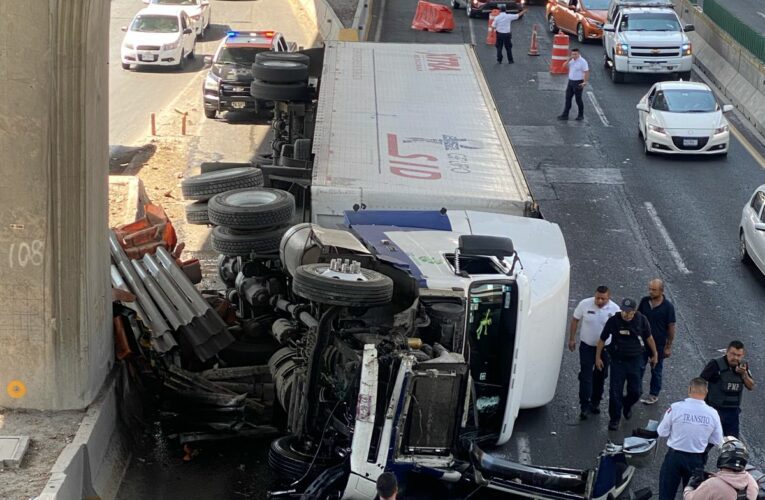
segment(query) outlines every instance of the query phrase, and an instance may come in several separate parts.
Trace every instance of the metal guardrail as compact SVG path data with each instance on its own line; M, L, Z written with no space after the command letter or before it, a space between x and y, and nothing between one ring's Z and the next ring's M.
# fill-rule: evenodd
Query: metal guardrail
M704 0L703 5L703 11L709 18L761 61L765 64L765 36L758 33L724 8L717 0Z

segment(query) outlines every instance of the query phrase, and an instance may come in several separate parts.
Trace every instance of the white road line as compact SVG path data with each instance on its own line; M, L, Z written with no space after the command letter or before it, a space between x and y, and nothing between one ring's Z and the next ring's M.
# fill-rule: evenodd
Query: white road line
M518 462L522 464L531 464L532 462L531 458L529 440L527 435L523 433L519 433L517 437Z
M686 266L676 246L670 236L666 228L659 217L655 208L652 203L647 201L643 204L665 242L674 261L679 271L684 274L691 274L691 272Z
M468 18L468 20L471 44L476 47L476 39L474 31L473 19L472 18Z
M604 112L597 101L595 96L593 92L589 91L588 90L587 94L595 110L604 126L610 127L609 122Z
M377 22L376 30L375 31L374 42L379 42L381 37L385 9L386 7L386 0L381 0L380 6L379 15Z
M758 11L757 10L757 14L765 18L765 13Z

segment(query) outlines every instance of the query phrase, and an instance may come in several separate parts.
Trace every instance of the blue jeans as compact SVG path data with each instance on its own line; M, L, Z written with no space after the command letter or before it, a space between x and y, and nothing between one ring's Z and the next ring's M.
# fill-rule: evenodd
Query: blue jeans
M609 362L609 358L608 353L604 350L601 356L604 366L603 370L598 370L595 366L596 347L591 346L583 342L580 342L579 349L580 362L579 383L579 395L580 407L582 411L586 411L593 407L597 407L600 403L603 396L605 380L608 376Z
M609 398L609 414L611 422L616 422L620 421L622 413L629 411L632 407L640 398L640 367L643 359L642 356L636 356L632 358L622 359L611 357L611 363L610 374L611 378L610 383ZM626 382L626 395L623 391Z
M733 436L737 438L739 437L739 415L742 409L738 408L716 408L719 415L724 436Z
M677 451L670 448L666 454L660 470L659 487L659 500L674 500L677 492L678 487L681 483L685 487L695 469L704 467L703 453L689 453Z
M658 353L658 361L656 366L651 368L650 393L651 395L658 396L662 388L663 358L664 345L658 345L656 346ZM647 349L643 356L643 362L641 365L640 372L641 388L642 390L642 382L646 368L649 363L650 353Z
M501 33L497 32L495 45L497 52L497 61L501 63L503 56L503 46L507 54L508 61L513 61L512 46L512 33Z

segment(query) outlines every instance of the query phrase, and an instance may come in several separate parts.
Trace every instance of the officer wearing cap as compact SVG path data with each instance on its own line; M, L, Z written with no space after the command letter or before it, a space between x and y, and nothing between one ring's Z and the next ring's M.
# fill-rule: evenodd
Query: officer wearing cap
M717 463L719 472L704 480L702 469L700 474L693 476L684 490L683 500L705 500L710 499L733 500L741 499L756 500L760 489L754 477L745 470L749 459L748 450L742 442L731 436L727 436L720 448L720 453Z
M596 347L596 368L600 370L604 369L603 352L607 339L612 338L608 350L611 361L609 395L609 430L617 430L622 414L627 421L632 417L632 406L639 400L641 392L640 368L646 344L650 350L650 362L653 367L658 359L656 348L647 318L636 310L637 304L632 298L624 298L621 303L621 312L608 319L602 331ZM624 392L625 381L627 385L626 396Z
M708 445L718 445L723 441L722 429L719 416L715 410L707 405L704 400L707 394L707 381L701 378L693 378L689 384L688 397L682 401L673 403L665 413L657 429L658 436L667 438L668 449L661 467L659 482L659 500L674 500L679 484L687 485L695 470L704 466L704 456Z

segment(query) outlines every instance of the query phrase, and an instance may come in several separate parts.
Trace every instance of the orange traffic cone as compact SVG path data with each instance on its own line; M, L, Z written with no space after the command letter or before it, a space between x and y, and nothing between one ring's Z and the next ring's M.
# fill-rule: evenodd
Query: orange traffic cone
M488 21L488 31L486 39L486 45L496 45L496 30L492 27L492 23L494 19L499 15L500 11L497 9L493 9L490 13Z
M567 61L569 57L569 36L560 32L554 36L552 53L550 66L549 70L551 74L566 74L567 70L564 66L565 61Z
M531 38L531 42L528 54L530 56L538 56L539 54L538 46L537 33L538 25L534 23Z

